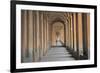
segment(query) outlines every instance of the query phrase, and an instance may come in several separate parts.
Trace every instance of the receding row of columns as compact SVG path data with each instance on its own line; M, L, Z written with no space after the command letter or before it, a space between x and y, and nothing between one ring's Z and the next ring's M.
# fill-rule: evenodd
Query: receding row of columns
M21 39L22 47L21 45L22 51L21 49L22 56L21 54L22 58L21 62L32 62L39 61L43 56L44 54L45 56L48 46L48 35L49 37L48 32L48 23L46 15L45 16L44 12L35 11L29 10L22 10L21 15L22 21L21 25L22 23L21 28L21 34L22 38L21 36L22 41Z
M70 51L76 59L89 59L89 55L90 43L90 15L87 13L70 13L69 20L68 18L69 21L67 25L68 25L68 45L69 43L68 47Z

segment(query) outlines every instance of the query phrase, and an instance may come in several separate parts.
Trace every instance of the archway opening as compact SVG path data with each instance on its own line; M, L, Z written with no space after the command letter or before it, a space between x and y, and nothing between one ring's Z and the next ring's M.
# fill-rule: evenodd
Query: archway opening
M52 44L51 46L64 46L64 42L65 38L64 40L65 36L64 31L65 33L64 28L64 24L61 22L56 22L52 24L52 31L51 29L52 33L51 32L52 36L52 40L51 38Z

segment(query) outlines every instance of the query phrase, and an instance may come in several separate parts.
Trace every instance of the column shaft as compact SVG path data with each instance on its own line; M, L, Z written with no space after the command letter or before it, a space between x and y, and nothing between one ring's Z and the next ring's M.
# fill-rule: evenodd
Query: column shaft
M21 21L22 19L21 26L21 45L22 43L21 48L21 53L22 57L21 61L24 62L25 58L26 60L27 54L27 48L28 50L27 45L27 11L26 10L24 11L25 10L21 11Z
M74 50L76 53L77 49L76 42L77 44L76 35L76 13L74 13Z
M82 29L82 13L78 13L78 36L79 48L79 55L83 55L83 38L82 40L83 37L82 32L83 34Z
M29 11L28 12L28 47L29 57L32 62L33 60L33 14L31 10Z

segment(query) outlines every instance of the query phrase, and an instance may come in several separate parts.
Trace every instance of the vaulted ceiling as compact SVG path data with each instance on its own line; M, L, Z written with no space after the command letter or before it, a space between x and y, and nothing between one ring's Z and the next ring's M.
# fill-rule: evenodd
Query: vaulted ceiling
M46 12L46 14L48 17L48 23L51 24L55 23L56 22L60 22L64 23L68 22L68 20L70 17L70 13L64 12Z

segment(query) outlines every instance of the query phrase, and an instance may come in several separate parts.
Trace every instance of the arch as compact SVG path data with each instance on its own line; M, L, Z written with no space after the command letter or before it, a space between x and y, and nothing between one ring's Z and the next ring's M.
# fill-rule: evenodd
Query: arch
M51 25L51 30L49 30L53 33L54 29L54 25L56 24L57 25L56 23L59 23L62 24L63 28L63 31L64 33L60 35L63 35L63 46L65 46L66 38L66 29L64 21L60 20L54 20ZM52 38L53 34L52 34L51 35L51 40L54 39ZM58 24L58 25L59 25L60 24ZM53 44L53 43L52 42L52 44ZM51 46L52 46L52 45L51 44Z
M64 12L63 14L59 16L55 15L51 17L51 14L48 18L49 30L50 32L48 33L51 33L52 28L53 24L55 24L57 22L61 22L63 24L64 28L64 46L67 46L68 43L67 44L66 41L68 42L66 36L67 38L68 36L67 37L68 33L68 29L69 17L68 18L66 14L65 16ZM51 39L52 34L50 34L50 38L49 37L50 40L49 41L52 39L52 37ZM53 17L53 18L52 19L52 17ZM51 44L52 44L52 43L51 42Z

